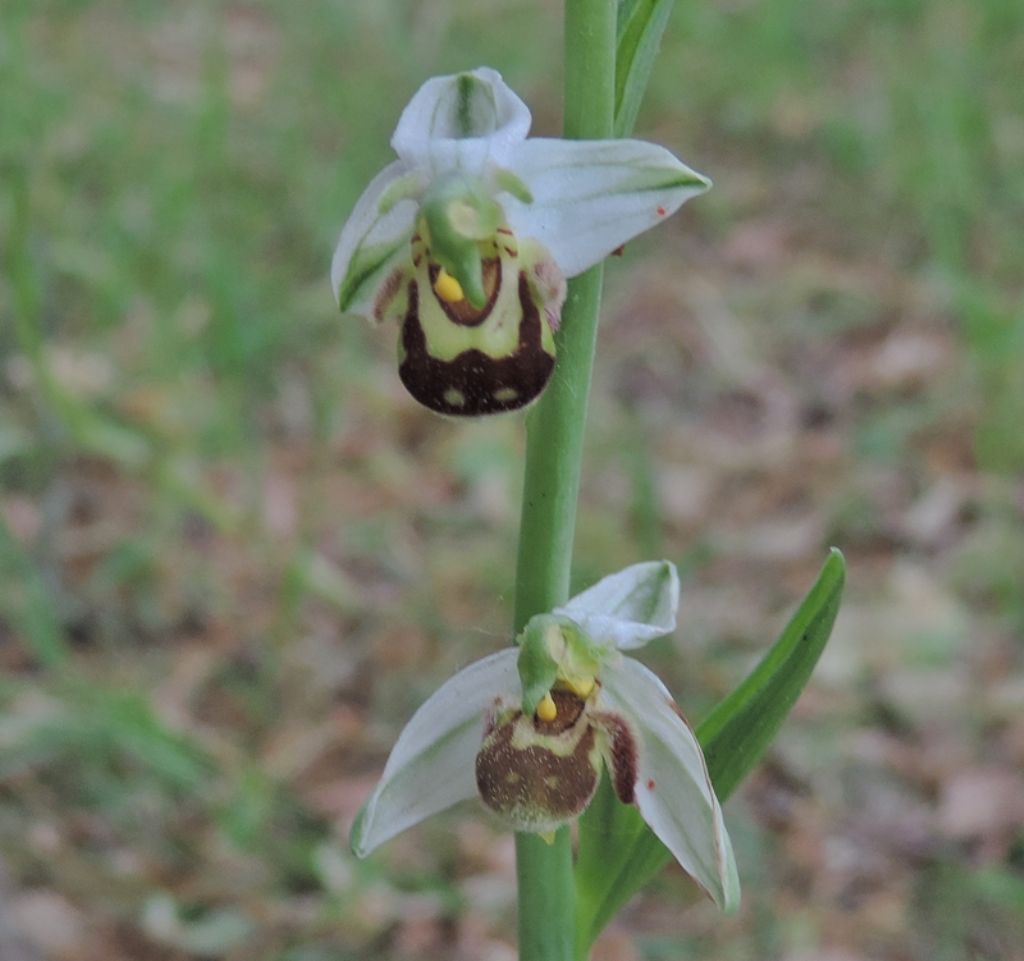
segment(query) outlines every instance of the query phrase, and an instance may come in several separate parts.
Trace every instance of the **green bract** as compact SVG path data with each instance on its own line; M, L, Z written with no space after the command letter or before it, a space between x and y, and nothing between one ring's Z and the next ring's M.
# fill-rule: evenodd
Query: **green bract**
M547 383L554 366L554 340L565 296L565 279L581 273L633 237L670 215L687 199L707 189L709 182L659 146L635 140L571 141L527 138L531 112L491 68L427 80L403 111L391 143L398 157L369 184L342 230L332 264L332 282L340 309L376 321L393 320L400 325L400 370L403 381L419 402L445 415L472 416L521 408L536 398Z
M620 803L633 805L657 837L717 903L728 910L738 904L739 886L732 849L698 742L661 681L643 665L622 653L675 629L679 582L674 566L664 561L638 564L605 578L551 613L532 618L515 645L471 665L452 677L417 711L398 739L379 782L352 829L352 848L360 857L406 828L460 800L478 796L513 829L546 833L580 814L592 800L604 767Z

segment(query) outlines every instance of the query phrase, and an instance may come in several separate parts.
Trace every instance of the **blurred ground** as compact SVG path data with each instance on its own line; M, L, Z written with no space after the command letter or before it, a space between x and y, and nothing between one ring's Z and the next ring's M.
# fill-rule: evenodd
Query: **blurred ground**
M455 667L506 644L523 439L519 417L458 426L416 409L396 379L393 334L338 321L325 278L336 231L362 186L388 158L387 141L402 104L427 75L492 63L534 108L536 133L558 132L559 4L534 0L253 3L7 0L0 11L0 955L3 961L305 961L515 958L512 840L471 806L401 836L365 863L350 858L344 837L402 722ZM578 587L639 558L669 556L684 570L683 627L648 656L694 718L736 683L785 622L832 543L849 559L848 595L829 651L767 762L727 808L746 892L741 913L724 920L671 869L624 913L602 943L600 958L816 961L1010 961L1024 957L1024 216L1024 111L1015 78L1024 59L1024 9L1014 0L680 2L637 133L670 146L717 186L611 266L591 413L576 569Z

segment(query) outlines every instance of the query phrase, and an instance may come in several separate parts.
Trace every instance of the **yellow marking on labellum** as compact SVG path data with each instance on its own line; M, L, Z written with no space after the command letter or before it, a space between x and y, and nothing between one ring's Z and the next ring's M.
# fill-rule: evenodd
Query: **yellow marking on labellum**
M568 691L574 694L582 700L586 700L593 691L596 685L595 677L590 676L577 675L572 677L560 677L555 684L556 689Z
M458 303L464 299L464 292L458 280L451 275L441 266L434 285L434 289L439 298L448 303Z
M492 395L496 401L503 403L517 399L519 393L516 388L508 387L503 387L492 392Z
M586 699L593 692L595 685L595 679L592 677L589 678L576 680L570 685L573 692L583 699Z
M456 388L448 388L444 393L443 397L445 402L449 405L455 407L462 407L466 402L466 398L464 393Z
M540 720L546 722L552 722L557 716L557 708L549 690L544 696L538 704L536 713Z

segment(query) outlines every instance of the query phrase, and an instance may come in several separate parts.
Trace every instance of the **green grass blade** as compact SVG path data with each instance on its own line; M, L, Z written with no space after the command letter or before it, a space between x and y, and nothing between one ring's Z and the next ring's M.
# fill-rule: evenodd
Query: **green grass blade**
M674 0L623 0L618 9L614 127L615 137L626 137L632 132Z
M22 642L39 664L48 668L58 668L66 658L67 648L55 601L43 578L26 552L0 517L0 617L8 616Z
M833 548L814 585L775 643L748 677L714 708L697 730L716 792L724 802L765 752L808 681L830 635L838 610L845 578L845 564L841 553ZM672 858L668 851L644 824L635 809L619 804L605 785L580 822L580 850L576 868L577 890L577 956L584 959L591 944L615 913Z

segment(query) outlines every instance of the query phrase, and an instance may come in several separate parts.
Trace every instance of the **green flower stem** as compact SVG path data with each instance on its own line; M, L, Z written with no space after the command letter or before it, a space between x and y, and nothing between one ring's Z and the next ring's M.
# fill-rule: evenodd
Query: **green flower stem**
M534 614L545 612L568 600L571 562L583 439L600 304L603 269L600 264L571 281L556 340L558 361L551 383L527 418L527 447L516 582L515 625L517 633ZM565 136L576 139L601 139L611 136L614 95L615 0L566 0L566 75Z
M595 347L603 271L600 265L571 281L557 339L558 364L551 384L528 418L526 466L516 578L515 627L517 634L531 617L565 602L569 596L570 572L587 405ZM551 844L537 835L517 834L516 841L519 900L519 948L521 961L572 961L574 954L575 898L569 829L561 828ZM616 22L616 0L565 0L565 137L573 139L604 139L613 134Z

